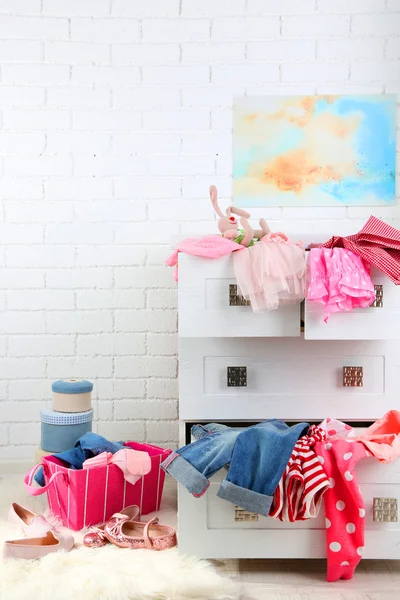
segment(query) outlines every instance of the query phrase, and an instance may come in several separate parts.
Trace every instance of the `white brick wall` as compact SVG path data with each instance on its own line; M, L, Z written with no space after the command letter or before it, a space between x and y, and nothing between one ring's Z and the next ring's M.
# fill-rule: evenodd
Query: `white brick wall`
M400 0L108 0L0 0L0 52L2 63L0 86L0 238L2 245L0 252L0 458L29 458L39 441L38 412L49 399L52 379L78 374L94 380L95 429L112 438L128 438L173 445L177 440L177 295L171 272L161 264L167 255L170 236L180 232L208 232L217 231L208 197L209 184L217 183L223 201L231 197L232 96L241 94L348 93L397 93L400 89ZM273 228L329 234L355 232L371 212L369 208L273 209L253 212L255 218L265 214ZM373 211L399 226L399 209L381 209Z

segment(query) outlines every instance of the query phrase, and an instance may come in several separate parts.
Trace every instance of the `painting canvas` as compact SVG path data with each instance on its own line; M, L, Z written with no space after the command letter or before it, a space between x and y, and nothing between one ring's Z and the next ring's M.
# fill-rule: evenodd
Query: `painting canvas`
M237 206L292 206L389 205L395 203L396 143L396 97L389 95L364 96L358 95L325 96L249 97L235 100L234 109L234 201Z

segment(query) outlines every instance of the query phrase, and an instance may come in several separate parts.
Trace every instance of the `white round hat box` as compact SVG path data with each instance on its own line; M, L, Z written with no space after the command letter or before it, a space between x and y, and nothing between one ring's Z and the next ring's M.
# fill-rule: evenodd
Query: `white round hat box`
M59 412L71 413L75 412L78 413L88 411L91 409L91 395L93 388L93 384L89 381L81 379L72 378L55 381L52 385L53 396L52 407L54 411Z

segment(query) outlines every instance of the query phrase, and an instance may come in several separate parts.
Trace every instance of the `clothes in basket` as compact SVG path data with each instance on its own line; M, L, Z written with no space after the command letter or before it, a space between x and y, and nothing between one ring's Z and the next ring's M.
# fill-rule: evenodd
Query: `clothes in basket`
M34 475L39 466L38 464L25 476L24 483L29 494L35 496L47 493L50 512L62 521L65 526L74 530L79 530L108 520L113 514L130 505L135 504L139 506L141 515L159 510L162 496L165 474L160 468L161 462L167 458L171 450L151 445L134 442L125 442L124 447L150 454L151 470L134 484L129 483L125 478L121 469L114 463L87 469L75 469L67 468L64 463L54 456L43 457L42 462L45 483L43 487L33 486Z

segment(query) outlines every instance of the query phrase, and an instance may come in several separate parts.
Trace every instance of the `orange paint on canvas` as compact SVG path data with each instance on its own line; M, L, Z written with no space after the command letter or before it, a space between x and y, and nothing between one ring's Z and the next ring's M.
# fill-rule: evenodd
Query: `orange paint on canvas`
M329 181L340 181L341 175L330 165L322 167L309 161L305 150L297 150L278 157L270 164L266 166L261 178L264 183L273 183L280 191L286 191L301 192L306 185L325 183Z

